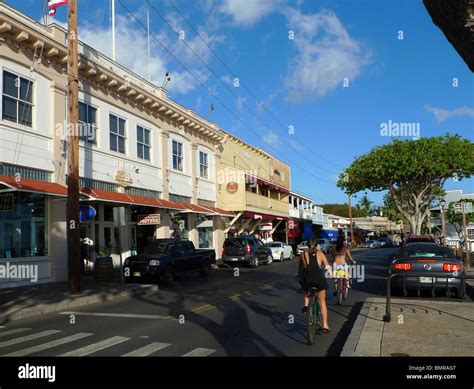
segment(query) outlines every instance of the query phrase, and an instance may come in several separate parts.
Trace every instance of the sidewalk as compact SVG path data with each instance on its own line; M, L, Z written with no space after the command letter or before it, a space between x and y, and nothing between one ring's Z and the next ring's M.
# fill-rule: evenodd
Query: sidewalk
M340 355L343 356L474 356L474 302L456 302L414 299L392 299L391 310L391 322L387 324L384 320L386 298L374 297L366 300Z
M108 301L117 298L152 293L158 291L158 285L142 284L121 284L116 276L117 281L112 283L104 283L98 284L92 276L86 275L81 278L81 295L73 297L69 295L68 286L68 282L52 283L5 289L0 289L0 325L16 320L43 314L65 310L84 305L95 303Z

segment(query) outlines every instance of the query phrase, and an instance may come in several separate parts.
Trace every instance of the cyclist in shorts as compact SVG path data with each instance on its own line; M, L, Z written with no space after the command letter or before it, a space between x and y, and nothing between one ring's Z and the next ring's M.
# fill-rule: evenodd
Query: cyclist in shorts
M351 263L355 265L357 262L353 258L349 249L345 246L344 237L343 235L339 235L336 242L335 246L331 249L331 253L333 262L333 276L335 279L345 277L348 281L348 287L350 287L351 283L349 272L349 268L346 262L346 255L350 258ZM338 294L334 291L334 295Z

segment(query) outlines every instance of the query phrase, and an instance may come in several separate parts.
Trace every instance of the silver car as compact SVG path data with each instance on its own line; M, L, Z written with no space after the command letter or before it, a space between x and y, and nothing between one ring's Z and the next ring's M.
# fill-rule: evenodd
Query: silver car
M372 249L381 247L381 245L379 241L375 240L369 240L371 241L367 242L367 247L371 248Z
M309 249L308 242L306 241L302 241L297 247L296 251L297 255L299 255L303 252L308 250Z
M332 246L330 241L327 239L323 238L318 240L318 249L326 254L329 253L330 250Z

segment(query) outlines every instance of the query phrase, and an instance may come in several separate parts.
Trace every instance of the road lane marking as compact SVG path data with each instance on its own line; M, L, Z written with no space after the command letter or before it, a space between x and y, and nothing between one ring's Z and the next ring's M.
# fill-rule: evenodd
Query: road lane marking
M191 310L186 314L196 314L205 312L215 308L219 305L229 301L239 301L243 297L252 295L257 293L260 291L269 289L274 288L275 285L284 281L287 281L295 277L289 277L287 278L278 280L270 283L264 284L254 289L246 291L241 292L230 296L218 302L210 304L206 304Z
M92 333L78 333L73 335L62 338L31 347L16 351L5 355L6 356L24 356L28 355L62 345L93 335Z
M217 351L218 350L211 349L201 348L197 348L183 355L183 357L205 357Z
M31 330L31 328L17 328L19 329L15 329L3 332L0 333L0 337L7 336L13 334L15 334L26 331Z
M48 330L26 336L14 339L7 341L0 342L0 348L5 347L16 344L43 337L55 334L61 332L60 330Z
M130 339L130 338L118 336L114 336L105 340L91 344L87 346L74 350L68 352L60 355L61 356L68 356L79 357L88 355L104 349L121 343L126 341Z
M137 349L121 356L126 357L141 357L150 355L153 353L163 349L171 345L171 344L166 343L154 342L142 347Z
M149 319L162 320L167 320L171 319L171 316L154 315L140 314L136 314L114 313L106 313L84 312L72 312L66 311L68 312L62 312L58 314L62 315L66 315L87 316L106 317L129 318Z

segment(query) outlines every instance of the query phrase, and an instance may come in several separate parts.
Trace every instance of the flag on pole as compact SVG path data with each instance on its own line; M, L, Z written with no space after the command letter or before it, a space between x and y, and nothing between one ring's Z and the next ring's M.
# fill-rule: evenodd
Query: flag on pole
M68 2L68 0L48 0L48 4L49 16L54 16L59 6L66 5Z

